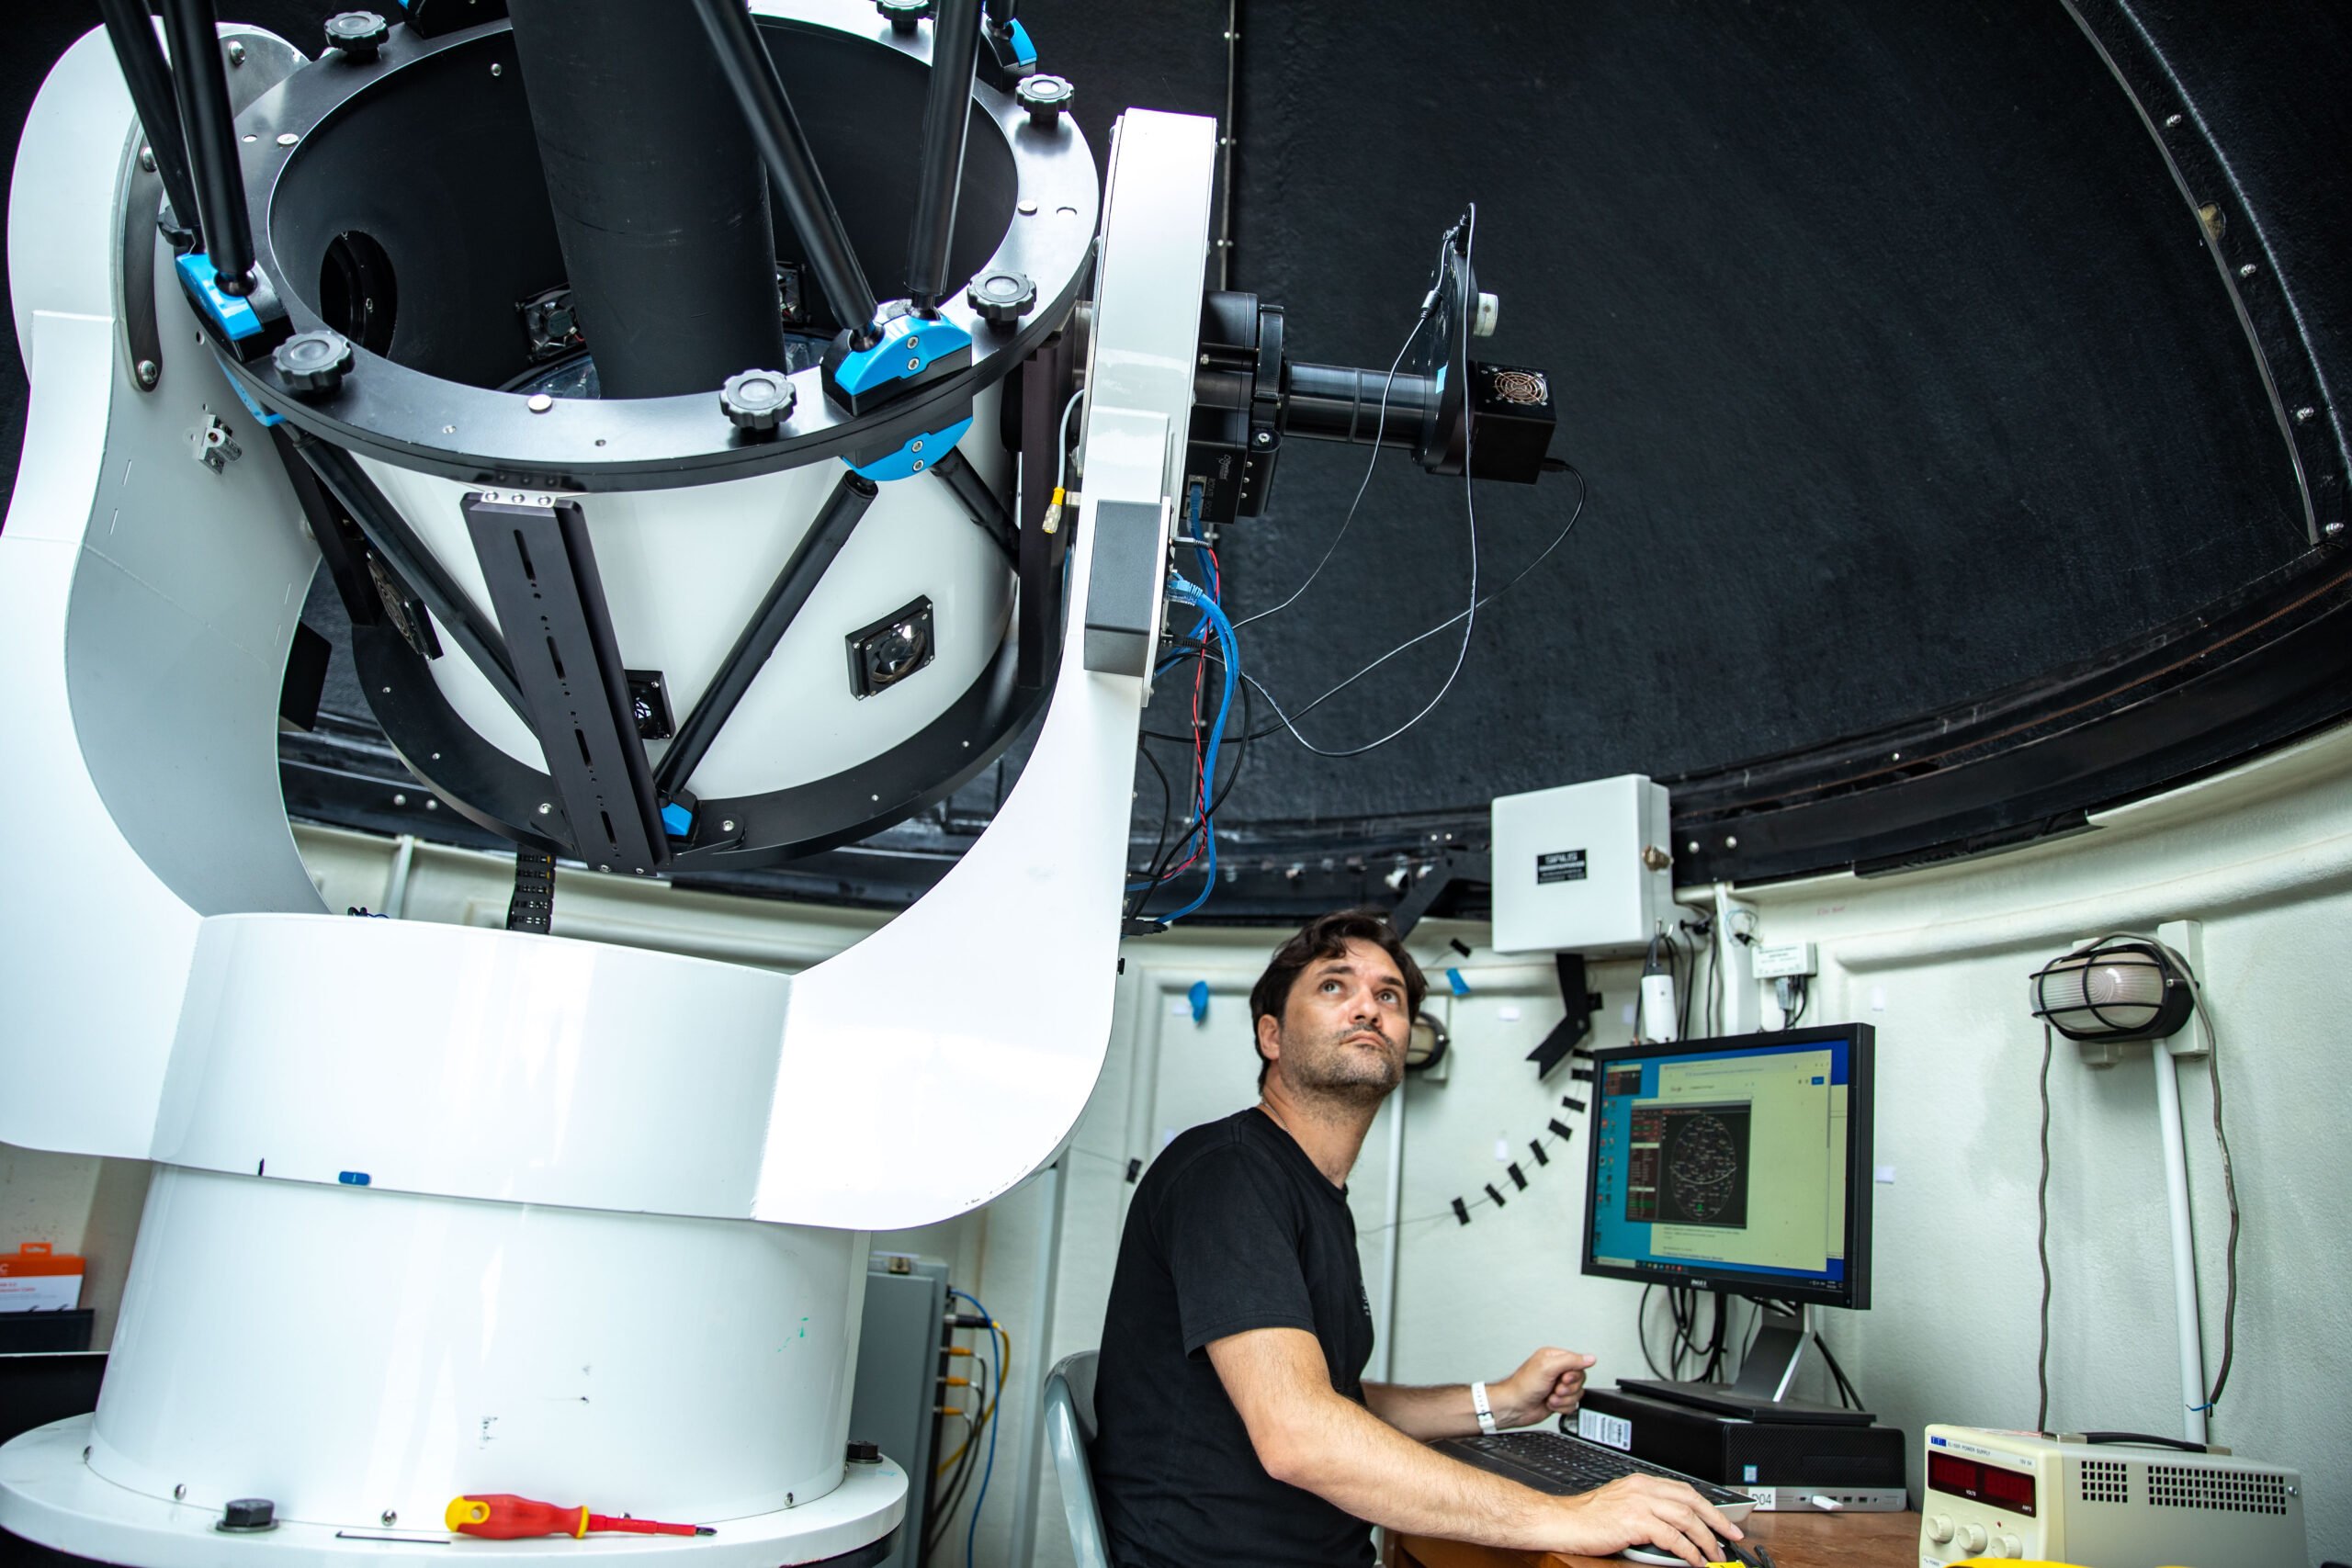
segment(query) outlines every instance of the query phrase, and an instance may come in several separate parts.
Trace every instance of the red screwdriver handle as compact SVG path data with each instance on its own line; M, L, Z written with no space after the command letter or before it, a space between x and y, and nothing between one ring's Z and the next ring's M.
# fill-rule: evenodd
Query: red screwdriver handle
M445 1511L445 1523L451 1531L489 1539L507 1540L556 1535L583 1536L591 1527L589 1510L583 1506L565 1507L503 1493L456 1497Z

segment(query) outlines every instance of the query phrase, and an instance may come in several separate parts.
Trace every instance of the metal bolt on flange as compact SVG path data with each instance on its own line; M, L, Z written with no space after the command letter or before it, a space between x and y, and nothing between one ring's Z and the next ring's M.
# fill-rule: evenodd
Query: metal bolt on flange
M398 1515L396 1509L385 1508L379 1516L381 1525L389 1528L397 1524Z
M239 40L231 40L225 47L224 52L228 64L232 68L242 67L245 62L248 54L244 44Z
M2244 278L2250 278L2256 276L2258 269L2255 264L2249 263L2241 265L2238 269L2238 276Z
M187 1488L185 1483L175 1483L172 1493L175 1501L184 1500L187 1495Z
M152 147L142 146L140 150L138 157L139 165L143 172L155 172L157 164Z
M2332 521L2324 525L2323 531L2324 535L2330 537L2340 536L2345 531L2346 525L2340 521Z
M153 359L141 359L134 367L135 379L141 389L153 389L160 381L160 366Z

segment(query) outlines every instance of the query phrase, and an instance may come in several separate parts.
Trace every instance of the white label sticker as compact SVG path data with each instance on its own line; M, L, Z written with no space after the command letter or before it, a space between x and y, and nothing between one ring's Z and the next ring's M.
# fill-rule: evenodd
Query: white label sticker
M1514 1022L1520 1021L1522 1011L1517 1005L1504 1004L1498 1008L1498 1017L1501 1022Z
M1626 1025L1631 1026L1635 1022L1637 1003L1628 1000L1622 1008L1622 1021Z
M1625 1451L1631 1451L1632 1428L1630 1421L1586 1408L1580 1408L1577 1413L1577 1432L1580 1437Z
M1508 1162L1510 1151L1510 1145L1506 1138L1498 1137L1494 1146L1494 1157L1497 1162Z
M1891 1163L1876 1166L1874 1179L1877 1184L1894 1184L1896 1179L1896 1167Z
M1189 1017L1192 1010L1189 999L1182 996L1171 997L1168 1004L1169 1016L1181 1018Z
M1870 992L1870 1007L1872 1011L1883 1012L1886 1008L1886 993L1884 987L1873 986Z

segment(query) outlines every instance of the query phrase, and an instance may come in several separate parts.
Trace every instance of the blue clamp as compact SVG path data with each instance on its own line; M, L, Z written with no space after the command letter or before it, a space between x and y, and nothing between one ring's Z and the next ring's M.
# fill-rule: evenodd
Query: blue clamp
M1195 980L1189 988L1187 994L1193 1020L1196 1025L1204 1022L1207 1015L1210 998L1210 988L1206 980Z
M217 269L205 253L194 252L177 256L175 263L183 286L227 339L233 342L261 333L261 320L247 299L226 293L219 288Z
M264 428L272 427L284 423L283 416L268 410L256 401L242 382L232 376L230 379L233 390L248 411Z
M1458 998L1469 995L1471 988L1458 968L1448 967L1444 972L1448 986L1453 995Z
M1037 58L1036 50L1022 22L1016 18L1008 23L1008 35L1012 45L1017 66L1035 67Z
M852 466L854 472L870 480L881 482L911 477L929 468L933 460L954 449L974 422L969 415L942 430L916 436L890 455L870 463Z
M683 839L690 836L693 824L693 812L682 804L672 802L662 806L659 813L667 837Z
M339 1184L364 1187L371 1185L369 1173L360 1171L345 1170L339 1173L338 1178Z
M853 398L871 393L893 380L912 378L953 353L970 350L972 341L966 332L944 318L910 315L896 316L884 326L879 341L872 347L845 354L833 372L837 384Z

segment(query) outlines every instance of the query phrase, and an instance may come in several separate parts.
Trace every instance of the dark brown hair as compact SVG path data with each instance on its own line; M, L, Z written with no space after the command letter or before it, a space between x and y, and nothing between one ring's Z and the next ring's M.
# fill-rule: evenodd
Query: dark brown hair
M1310 921L1277 949L1250 993L1252 1046L1255 1051L1257 1020L1271 1015L1280 1023L1296 977L1314 962L1343 955L1348 942L1360 939L1381 948L1397 965L1406 986L1408 1020L1418 1014L1427 992L1426 977L1382 912L1365 906L1328 913ZM1261 1053L1258 1084L1262 1089L1271 1064Z

